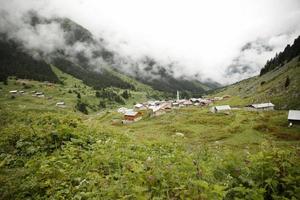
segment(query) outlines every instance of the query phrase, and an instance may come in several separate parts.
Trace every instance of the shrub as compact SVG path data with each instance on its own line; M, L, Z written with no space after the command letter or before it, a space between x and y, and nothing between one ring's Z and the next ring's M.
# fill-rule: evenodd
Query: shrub
M290 79L288 75L285 81L285 88L289 86L290 82Z
M87 105L87 104L80 101L77 101L77 103L75 107L76 109L85 114L88 114Z

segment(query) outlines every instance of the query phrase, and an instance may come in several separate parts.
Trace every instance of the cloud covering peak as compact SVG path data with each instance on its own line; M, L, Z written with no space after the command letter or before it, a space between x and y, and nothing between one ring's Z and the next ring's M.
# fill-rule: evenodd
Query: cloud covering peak
M46 53L52 52L57 47L63 48L65 46L64 33L56 22L45 25L41 24L33 29L29 27L21 27L25 24L19 22L27 11L33 10L46 17L67 17L91 31L96 38L104 38L106 47L125 57L135 60L141 60L146 56L150 56L162 64L167 65L171 63L176 63L172 69L175 76L193 76L202 80L211 79L226 84L258 74L266 60L274 56L276 52L281 51L287 44L292 42L300 33L300 2L296 0L249 0L241 1L237 0L219 1L215 0L197 1L169 0L161 1L131 0L127 1L115 0L106 1L102 0L66 0L62 1L56 0L14 0L8 1L0 0L2 7L0 18L0 30L15 29L10 24L14 24L23 31L14 31L14 37L18 38L28 47L42 49ZM2 16L9 15L12 23L8 23ZM80 51L84 46L77 44L76 48ZM125 63L120 63L121 67L128 69Z

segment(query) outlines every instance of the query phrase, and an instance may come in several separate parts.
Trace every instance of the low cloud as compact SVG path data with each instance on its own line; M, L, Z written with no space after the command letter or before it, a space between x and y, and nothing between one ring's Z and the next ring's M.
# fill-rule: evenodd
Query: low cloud
M182 0L148 1L139 0L121 1L88 0L84 1L78 0L29 0L25 1L19 0L0 0L2 7L0 14L0 31L8 32L10 37L17 39L38 55L49 55L58 50L63 50L65 54L75 61L82 55L87 58L90 65L94 66L95 70L100 70L109 64L129 74L148 77L149 76L155 77L163 65L168 72L176 77L194 77L201 81L212 80L226 84L258 74L266 61L272 57L300 34L300 2L296 0L288 0L283 2L279 0L245 0L242 5L239 0L218 1L214 0L200 1L192 0L188 3ZM91 43L87 41L81 41L73 43L69 41L74 36L66 35L59 22L53 21L32 26L26 15L29 11L33 11L48 19L67 17L88 29L94 36L96 43ZM152 67L152 71L147 71L148 63L144 62L147 57L153 58L156 62ZM100 52L108 58L96 57L94 52ZM113 51L113 58L109 53Z
M233 80L234 82L237 81L254 76L259 74L261 68L265 65L266 61L275 56L277 52L283 51L284 47L288 44L292 44L294 39L299 35L294 33L292 34L283 34L268 38L260 38L254 41L250 42L246 44L241 48L238 56L232 60L232 63L226 68L225 72L224 77Z

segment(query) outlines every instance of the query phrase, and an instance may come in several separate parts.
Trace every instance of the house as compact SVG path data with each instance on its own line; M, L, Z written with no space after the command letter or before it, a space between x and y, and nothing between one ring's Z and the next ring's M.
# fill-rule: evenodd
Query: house
M135 104L134 107L135 109L140 110L146 109L143 104L137 103L139 104Z
M199 103L199 100L201 99L195 98L191 98L190 101L194 103Z
M32 96L41 97L39 98L44 98L45 96L43 92L37 92Z
M201 99L199 103L200 103L201 106L205 106L210 104L213 102L211 100L205 99Z
M11 94L17 94L18 92L18 90L13 90L8 92Z
M223 100L223 97L214 97L214 99L213 97L214 101L218 101Z
M57 102L56 105L58 107L65 107L65 102Z
M152 116L159 116L166 113L166 112L161 106L157 106L153 108L152 111Z
M300 125L300 110L289 110L288 116L288 120L291 124L292 125L296 124Z
M166 111L171 111L172 107L172 104L167 102L163 103L160 107L162 107L160 108Z
M185 102L187 101L185 99L181 99L178 101L176 102L180 105L178 106L181 107L185 106L184 103Z
M231 109L232 108L228 105L224 105L220 106L215 106L211 108L211 112L215 113L222 112L230 111Z
M175 102L173 102L172 105L172 107L179 107L179 103Z
M189 100L187 100L183 102L184 107L185 106L190 106L194 104Z
M127 111L126 113L125 111L124 118L125 123L128 122L134 122L140 120L142 118L140 113L139 112L131 111Z
M148 101L147 104L150 108L150 106L155 106L157 104L153 101Z
M224 94L223 99L227 99L232 97L229 95L225 95Z
M248 106L250 108L256 110L274 110L274 107L275 105L271 103L261 103L259 104L252 104Z
M119 113L125 114L127 112L132 112L133 110L134 109L130 109L123 107L120 108L116 111Z

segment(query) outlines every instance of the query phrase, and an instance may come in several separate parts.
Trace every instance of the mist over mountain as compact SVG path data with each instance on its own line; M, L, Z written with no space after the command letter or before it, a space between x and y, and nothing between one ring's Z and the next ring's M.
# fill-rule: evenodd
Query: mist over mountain
M134 89L133 86L114 74L110 72L111 70L123 73L151 86L157 90L173 93L177 90L186 91L193 93L200 94L210 89L218 86L218 83L208 80L206 84L201 83L197 77L179 76L174 73L174 68L179 66L175 63L163 64L153 58L146 56L142 58L134 60L130 58L122 56L119 53L109 49L106 39L101 38L97 38L91 34L88 30L78 24L67 18L60 18L58 17L48 18L40 16L36 11L31 10L23 15L19 21L11 18L8 13L2 12L1 17L1 32L4 36L1 41L9 40L13 41L20 46L17 48L29 54L35 59L40 60L44 60L48 63L54 65L77 78L82 79L85 83L98 89L112 86L122 88ZM12 73L7 73L7 75L15 75ZM4 73L9 70L3 70Z
M65 34L58 23L54 21L47 25L39 24L35 30L24 24L24 16L33 11L47 19L69 19L89 31L93 38L108 50L107 56L113 58L112 67L119 68L121 72L134 76L138 73L149 79L149 71L145 71L143 61L147 57L154 59L157 64L152 68L155 73L163 66L170 75L177 79L195 79L203 83L212 81L227 84L259 74L266 61L271 58L299 35L300 28L299 23L300 15L299 11L300 5L298 0L279 1L279 0L252 1L247 0L242 4L235 0L229 0L225 2L215 1L198 1L192 0L188 5L182 1L175 1L167 0L163 2L155 0L144 4L137 0L133 0L129 2L93 0L83 1L79 0L53 1L42 0L38 1L32 0L26 1L13 0L2 2L1 13L1 29L12 32L15 38L21 37L23 42L30 48L42 48L46 55L57 47L65 49L66 44L73 47L66 50L66 55L73 57L74 51L82 50L87 48L94 49L82 42L73 44L62 40ZM99 58L95 61L99 67L107 62L108 58L104 61ZM269 46L273 49L263 48L257 49L259 45ZM156 74L150 73L151 79ZM90 50L84 50L89 54ZM244 49L248 45L249 49ZM112 56L109 52L114 52Z

